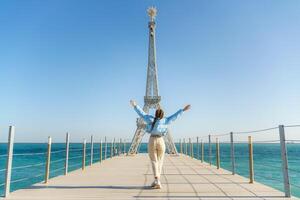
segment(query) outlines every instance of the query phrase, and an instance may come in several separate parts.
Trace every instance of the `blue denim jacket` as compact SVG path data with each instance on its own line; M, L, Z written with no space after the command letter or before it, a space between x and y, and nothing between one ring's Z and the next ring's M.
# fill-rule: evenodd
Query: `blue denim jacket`
M183 109L178 110L177 112L172 115L171 116L160 119L157 120L155 124L153 129L151 131L153 120L154 122L154 116L150 115L146 113L137 105L134 108L134 109L137 113L146 123L146 132L150 133L152 135L159 135L163 136L166 134L167 130L169 124L174 121L184 112Z

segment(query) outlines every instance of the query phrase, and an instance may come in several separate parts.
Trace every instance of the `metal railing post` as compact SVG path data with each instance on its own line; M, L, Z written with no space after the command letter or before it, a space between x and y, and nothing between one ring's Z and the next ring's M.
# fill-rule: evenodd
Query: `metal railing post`
M126 140L124 138L124 155L126 155Z
M211 135L207 136L209 137L209 163L211 166L212 162L212 155L211 142Z
M117 155L115 154L116 150L116 144L115 139L114 137L113 144L113 156Z
M216 139L216 159L217 169L220 169L220 152L219 149L220 151L219 145L219 141L217 137Z
M188 143L189 142L185 141L185 154L188 155Z
M201 161L203 164L204 160L204 144L202 139L201 141Z
M180 138L180 153L182 154L183 153L182 144L182 140Z
M94 147L93 140L93 135L91 135L91 150L90 161L90 165L94 164L93 163L93 152L94 154L93 145Z
M105 135L105 143L104 156L105 161L107 157L107 139Z
M183 146L182 151L184 155L185 153L185 139L183 137L182 142L183 140L182 144Z
M184 138L182 139L183 143L183 154L185 154L185 139Z
M6 173L5 184L5 192L4 197L6 197L8 196L10 192L11 176L12 163L13 157L13 150L14 142L15 128L14 126L10 126L9 129L8 139L7 152Z
M111 142L111 148L110 146L111 149L110 154L110 158L114 157L113 156L113 139Z
M191 138L189 138L189 156L192 157L192 151Z
M235 173L235 152L234 147L233 136L233 132L230 132L230 141L231 147L230 145L231 149L231 160L232 174L233 176Z
M100 143L100 163L101 163L103 158L102 155L103 157L102 152L102 147L103 149L102 145L103 147L102 140L101 138Z
M282 166L282 170L284 181L284 185L285 197L291 197L291 191L289 178L288 167L288 159L286 143L285 136L285 132L284 127L283 125L279 125L279 130L280 142L281 150Z
M46 164L45 173L45 179L44 183L48 183L50 171L51 154L51 146L52 140L50 136L48 137L48 141L47 156Z
M86 154L86 139L84 139L83 144L83 149L82 164L82 170L86 169L85 168Z
M191 143L191 157L194 158L194 154L193 141Z
M200 150L199 141L199 137L197 137L197 158L199 161L200 157Z
M67 175L68 171L68 167L69 155L69 133L66 133L66 149L65 164L65 173L63 174Z
M119 140L118 152L118 156L120 156L121 152L121 144L122 140L120 138Z
M249 179L250 179L249 183L253 183L254 181L254 176L253 161L253 150L252 137L250 136L248 136L248 147L249 151L248 149L249 153Z

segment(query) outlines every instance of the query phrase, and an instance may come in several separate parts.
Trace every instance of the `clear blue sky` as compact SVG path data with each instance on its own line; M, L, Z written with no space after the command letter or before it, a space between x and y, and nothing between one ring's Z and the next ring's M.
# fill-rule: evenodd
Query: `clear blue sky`
M102 136L131 138L136 127L135 122L136 115L128 104L132 97L142 104L145 91L148 37L146 8L152 4L158 8L157 25L157 56L160 92L166 113L171 114L188 102L193 108L172 126L174 138L193 136L270 127L280 124L300 124L300 0L282 1L272 0L230 1L168 0L158 1L134 0L80 1L62 0L40 1L2 0L0 4L0 113L0 141L6 141L8 125L16 125L16 141L46 141L48 135L52 136L54 141L64 141L65 132L69 131L73 141L79 141L93 133L98 140Z

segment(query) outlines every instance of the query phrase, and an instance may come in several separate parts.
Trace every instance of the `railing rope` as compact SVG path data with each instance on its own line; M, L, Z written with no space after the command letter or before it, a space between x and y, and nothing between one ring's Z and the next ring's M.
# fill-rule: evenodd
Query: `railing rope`
M250 179L249 183L253 183L254 181L254 175L253 160L253 148L252 137L250 136L248 136L248 145L249 151L248 149L249 153L249 179Z
M66 150L65 165L65 173L63 174L67 175L68 171L68 167L69 155L69 136L70 138L69 133L66 133Z
M10 126L9 129L8 143L7 150L7 156L6 171L5 188L5 192L4 197L6 197L8 196L10 192L11 176L12 163L13 155L14 136L15 132L15 128L14 126Z
M233 132L230 132L230 144L231 156L231 160L232 174L233 176L235 173L235 154L234 147L233 136Z
M46 164L45 175L45 179L44 183L48 183L50 171L51 155L51 148L52 140L50 136L48 137L48 141L47 156Z
M85 168L86 154L86 139L84 139L83 144L83 148L82 163L82 170L86 169Z
M284 185L285 197L291 197L291 192L288 169L288 164L287 151L285 138L285 134L284 127L283 125L279 125L279 129L280 143L281 150L282 166L283 177L284 181Z

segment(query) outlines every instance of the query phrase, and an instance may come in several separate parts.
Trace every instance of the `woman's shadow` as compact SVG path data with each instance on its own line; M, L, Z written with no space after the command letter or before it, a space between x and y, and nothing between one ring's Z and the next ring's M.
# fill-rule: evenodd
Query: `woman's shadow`
M152 190L151 186L116 186L118 185L110 186L76 186L50 186L44 185L46 186L38 185L35 185L31 186L27 189L44 189L48 188L57 189L114 189L135 190Z

